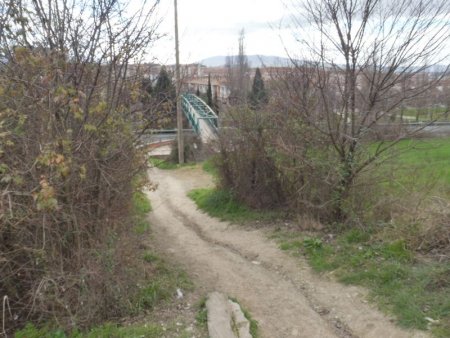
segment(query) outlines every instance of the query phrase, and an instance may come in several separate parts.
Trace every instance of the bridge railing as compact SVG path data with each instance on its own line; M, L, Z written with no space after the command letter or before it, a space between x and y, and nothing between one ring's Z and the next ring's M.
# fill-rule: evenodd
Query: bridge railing
M182 109L189 122L197 134L207 133L213 135L205 135L201 138L209 138L217 136L218 122L218 117L210 107L200 98L193 94L182 94ZM204 126L203 121L206 123L207 127ZM208 128L208 131L204 130Z
M183 94L182 99L182 110L187 119L194 130L198 135L199 132L199 122L195 115L194 108L187 99L186 99Z

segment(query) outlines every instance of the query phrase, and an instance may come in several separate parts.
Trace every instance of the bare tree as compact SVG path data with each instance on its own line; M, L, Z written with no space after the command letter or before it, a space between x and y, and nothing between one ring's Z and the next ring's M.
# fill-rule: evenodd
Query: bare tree
M436 77L421 76L435 65L448 62L448 48L450 21L449 11L450 3L445 0L401 0L397 1L379 0L307 0L294 2L293 10L297 13L293 18L296 37L302 52L300 62L292 58L300 85L294 86L286 80L280 91L280 103L294 115L297 123L312 129L326 139L337 160L337 177L334 183L333 203L336 219L345 218L343 205L357 177L373 163L379 161L382 155L399 141L416 133L418 129L399 126L388 142L382 141L375 146L369 141L391 129L396 116L402 106L433 88L446 75L446 70Z
M245 53L245 31L246 30L242 29L239 34L238 45L238 56L228 56L226 60L227 76L228 84L230 91L230 99L231 103L243 104L246 103L248 91L249 91L249 66L248 59Z

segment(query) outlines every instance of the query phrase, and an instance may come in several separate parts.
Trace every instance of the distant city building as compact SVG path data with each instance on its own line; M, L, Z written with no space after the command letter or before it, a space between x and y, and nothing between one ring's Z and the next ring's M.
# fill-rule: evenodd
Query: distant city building
M213 97L217 99L220 103L225 104L229 102L231 92L228 83L228 70L225 66L217 67L208 67L199 63L181 65L182 90L192 93L200 93L206 95L208 88L208 76L211 75L211 86ZM419 99L424 101L424 95L419 95L417 99L406 102L406 105L413 107L435 105L433 106L450 107L450 76L446 75L437 85L431 85L426 92L426 100L431 102L419 102ZM434 72L416 72L418 73L405 77L405 82L398 82L391 89L393 95L400 95L402 91L421 87L423 83L430 82L442 76L442 73ZM273 80L286 79L297 76L299 69L295 67L263 67L261 70L263 80L268 84L268 89ZM156 81L163 65L151 63L137 65L130 65L128 69L129 77L138 76L148 79L154 84ZM326 76L332 83L336 83L335 93L330 92L331 95L338 93L339 89L337 84L342 83L344 75L325 67L322 76ZM356 83L359 90L363 90L368 86L366 73L360 72ZM166 69L170 76L174 79L175 65L165 65ZM309 79L314 83L316 74ZM254 75L254 70L251 70L250 78ZM307 67L306 64L300 68Z

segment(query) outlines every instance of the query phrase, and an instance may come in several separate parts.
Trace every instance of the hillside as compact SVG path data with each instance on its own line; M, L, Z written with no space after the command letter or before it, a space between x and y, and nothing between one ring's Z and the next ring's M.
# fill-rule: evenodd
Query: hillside
M285 57L274 56L258 55L249 55L247 56L250 66L254 68L266 66L267 67L278 67L285 66L290 63L290 59ZM225 65L227 56L213 56L200 61L198 62L208 67L220 67Z

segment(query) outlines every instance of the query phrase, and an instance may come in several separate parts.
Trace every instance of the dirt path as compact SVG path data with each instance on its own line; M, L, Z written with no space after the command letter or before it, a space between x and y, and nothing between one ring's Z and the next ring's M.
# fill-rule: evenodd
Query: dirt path
M263 230L246 229L216 220L198 211L194 203L186 196L186 192L194 188L212 185L210 177L199 168L185 168L177 171L161 171L153 168L150 172L152 180L160 185L157 190L149 193L153 209L151 220L155 236L161 250L185 267L197 284L207 291L216 290L237 298L259 323L262 337L273 338L298 337L409 337L427 337L426 333L402 330L395 326L392 321L365 301L365 291L356 287L348 287L315 275L304 261L288 256L277 248L276 244L269 240Z

